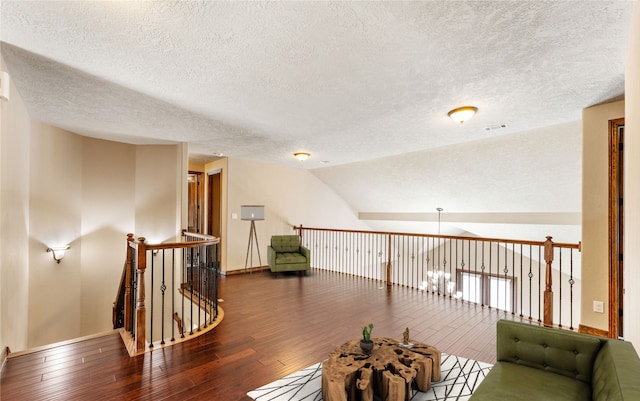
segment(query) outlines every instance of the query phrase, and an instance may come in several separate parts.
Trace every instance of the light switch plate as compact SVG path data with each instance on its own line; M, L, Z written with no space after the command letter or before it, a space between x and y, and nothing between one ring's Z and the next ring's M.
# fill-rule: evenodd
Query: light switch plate
M593 304L593 311L599 313L604 313L604 303L601 301L595 301L594 299Z

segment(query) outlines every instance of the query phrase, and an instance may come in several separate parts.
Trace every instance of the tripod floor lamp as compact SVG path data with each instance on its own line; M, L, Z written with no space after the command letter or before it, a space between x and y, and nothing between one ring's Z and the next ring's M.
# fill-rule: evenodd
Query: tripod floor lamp
M255 225L255 221L260 220L264 220L264 206L260 205L241 205L241 220L246 220L251 222L245 264L245 274L250 260L251 264L248 267L253 268L253 248L254 242L258 255L260 266L262 266L257 235Z

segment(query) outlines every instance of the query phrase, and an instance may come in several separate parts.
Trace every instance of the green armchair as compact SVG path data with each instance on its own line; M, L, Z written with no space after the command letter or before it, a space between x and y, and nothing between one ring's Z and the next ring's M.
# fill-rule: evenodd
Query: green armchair
M300 245L300 239L298 235L278 235L271 238L271 243L268 247L267 251L269 267L272 273L292 271L301 271L305 272L310 270L310 250Z
M632 344L628 342L576 333L571 331L500 319L497 324L497 362L472 395L470 401L493 401L498 400L521 401L562 401L617 401L640 400L640 360Z

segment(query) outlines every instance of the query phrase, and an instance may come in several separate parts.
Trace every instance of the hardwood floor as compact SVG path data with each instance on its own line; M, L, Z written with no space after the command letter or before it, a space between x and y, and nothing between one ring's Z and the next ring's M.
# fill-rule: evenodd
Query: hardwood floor
M388 287L369 280L313 269L307 276L283 275L274 278L267 272L228 276L222 279L220 288L225 318L216 329L196 339L130 358L117 333L54 348L9 358L0 375L0 397L3 401L18 400L247 400L246 392L324 359L331 350L350 339L360 337L362 326L371 322L375 325L372 336L401 337L405 327L409 327L412 339L435 346L444 352L488 362L495 362L495 322L501 318L512 318L502 312L401 287Z

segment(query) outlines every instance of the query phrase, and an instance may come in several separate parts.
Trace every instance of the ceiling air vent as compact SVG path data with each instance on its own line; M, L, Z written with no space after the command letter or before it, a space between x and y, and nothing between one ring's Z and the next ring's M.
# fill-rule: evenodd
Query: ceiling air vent
M498 124L485 127L484 130L485 131L490 132L488 131L493 131L506 128L508 127L508 124L504 123L500 124Z

